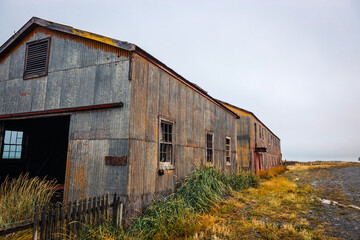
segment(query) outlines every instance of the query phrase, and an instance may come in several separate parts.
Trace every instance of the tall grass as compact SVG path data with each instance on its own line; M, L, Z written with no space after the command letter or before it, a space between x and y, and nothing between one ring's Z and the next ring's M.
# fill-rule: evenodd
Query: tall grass
M228 176L217 170L210 168L201 168L192 173L177 190L174 194L159 201L153 202L147 209L142 216L135 220L128 230L126 235L140 239L183 239L191 236L199 229L198 218L199 214L208 211L211 206L224 199L224 198L231 188L238 190L254 186L257 184L257 177L250 173L242 172Z
M255 186L258 182L258 177L248 172L240 172L236 174L228 176L221 172L212 168L200 168L191 173L179 187L176 192L169 196L153 202L143 213L140 217L134 220L132 225L128 228L126 232L119 228L115 227L110 223L90 229L79 239L105 239L109 240L122 239L182 239L191 238L201 227L199 219L202 213L207 212L215 205L224 199L229 193L231 189L238 190Z
M35 206L41 207L49 202L54 192L55 181L46 181L48 180L37 178L39 177L30 178L28 174L23 174L16 178L12 179L7 177L0 187L0 229L10 227L18 223L32 218Z

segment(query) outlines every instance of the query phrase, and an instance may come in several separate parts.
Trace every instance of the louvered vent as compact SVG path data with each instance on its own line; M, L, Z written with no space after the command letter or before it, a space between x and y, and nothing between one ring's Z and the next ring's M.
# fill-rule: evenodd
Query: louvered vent
M39 41L29 42L27 45L25 61L24 79L39 77L47 75L48 65L49 48L50 38L46 38L48 39L37 40Z

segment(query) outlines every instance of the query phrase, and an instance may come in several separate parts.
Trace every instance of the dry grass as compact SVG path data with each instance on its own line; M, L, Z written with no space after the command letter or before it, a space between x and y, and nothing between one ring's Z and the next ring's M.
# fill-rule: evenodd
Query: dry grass
M284 177L280 176L260 184L259 188L245 190L238 192L233 191L227 200L213 207L210 212L199 217L200 230L193 237L193 239L335 239L325 235L326 226L320 223L314 224L314 220L305 218L304 216L315 202L311 200L313 192L312 188L308 185L298 186Z
M270 179L279 175L283 173L287 170L287 167L285 166L277 166L272 168L271 168L267 170L260 170L258 174L258 176L262 179Z
M28 174L24 174L17 178L11 179L7 177L0 187L0 228L7 228L27 223L32 221L35 206L41 207L49 202L54 192L55 181L50 181L42 180L37 177L33 178L29 178ZM6 239L31 239L32 235L32 228L15 234L6 235Z
M360 163L350 162L345 162L333 163L335 162L330 163L322 162L321 164L307 163L309 164L304 163L300 165L293 165L287 166L287 169L291 171L300 171L316 169L323 169L337 167L345 167L356 166L360 166Z

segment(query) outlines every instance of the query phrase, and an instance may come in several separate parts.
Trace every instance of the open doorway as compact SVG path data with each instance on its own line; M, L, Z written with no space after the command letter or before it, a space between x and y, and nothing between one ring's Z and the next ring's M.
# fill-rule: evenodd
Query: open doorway
M45 177L50 180L55 179L61 188L65 182L66 163L68 143L68 139L70 116L62 116L60 117L36 118L17 120L8 120L0 122L0 141L1 145L0 166L0 181L5 179L8 174L11 177L17 177L22 173L28 172L31 177L36 176L43 178Z

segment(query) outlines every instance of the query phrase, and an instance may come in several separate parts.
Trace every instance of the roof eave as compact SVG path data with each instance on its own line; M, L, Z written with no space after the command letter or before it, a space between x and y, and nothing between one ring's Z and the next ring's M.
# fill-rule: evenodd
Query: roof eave
M193 83L188 80L160 61L144 50L139 47L135 45L136 47L134 52L138 54L146 59L159 67L179 80L199 93L212 101L217 105L232 115L237 119L239 119L239 116L234 112L228 108L220 101L212 97L203 89L197 85Z
M60 24L49 21L36 17L32 17L26 24L9 39L0 47L0 58L4 56L11 48L19 42L30 32L37 26L40 26L48 29L57 31L89 39L100 42L129 51L135 51L135 45L127 42L114 39L106 37L93 33L77 29L70 26Z

